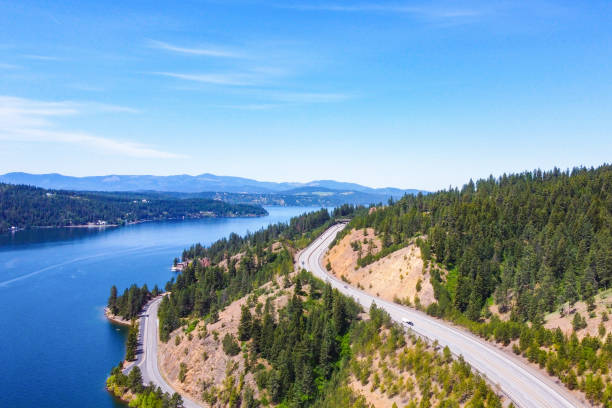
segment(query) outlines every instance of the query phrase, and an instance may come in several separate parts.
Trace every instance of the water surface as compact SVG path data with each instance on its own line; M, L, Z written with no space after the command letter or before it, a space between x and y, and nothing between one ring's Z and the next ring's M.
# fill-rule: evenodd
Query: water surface
M103 389L108 371L124 357L125 329L111 324L104 318L103 311L112 283L121 290L133 283L163 286L172 276L170 266L173 258L180 255L183 249L196 242L207 245L234 232L243 234L315 209L299 207L270 207L269 216L258 218L209 219L147 223L103 230L91 229L47 229L0 235L0 368L0 407L22 408L31 407L95 407L108 408L121 406Z

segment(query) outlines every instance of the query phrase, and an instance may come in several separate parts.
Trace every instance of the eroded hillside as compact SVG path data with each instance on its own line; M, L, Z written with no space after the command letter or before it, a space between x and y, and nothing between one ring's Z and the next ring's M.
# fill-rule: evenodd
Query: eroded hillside
M219 313L218 320L211 322L193 320L171 334L168 342L159 349L161 371L175 389L204 405L214 407L299 406L338 407L405 407L432 406L443 401L459 407L466 406L502 407L503 399L461 359L454 359L448 350L430 345L391 321L387 313L375 306L366 313L350 300L307 273L292 273L264 285L248 296L235 301Z
M373 228L353 229L331 248L324 260L324 264L337 276L350 283L374 295L390 301L399 301L413 305L419 303L425 307L435 301L433 288L430 282L429 270L424 265L419 247L413 243L409 244L405 247L393 252L370 264L363 266L359 266L359 260L369 254L376 255L381 251L382 246L381 239L375 233Z
M249 349L246 345L239 347L237 342L239 338L239 325L243 306L247 307L253 315L261 314L263 305L269 300L274 310L279 310L286 306L294 287L290 281L279 277L259 288L255 293L236 300L218 314L218 320L211 322L196 319L171 333L169 341L165 343L160 343L159 352L160 368L164 376L173 387L198 402L212 406L227 406L233 395L248 388L253 391L253 398L260 398L252 370L247 369L250 363L244 352ZM234 345L239 348L231 349Z

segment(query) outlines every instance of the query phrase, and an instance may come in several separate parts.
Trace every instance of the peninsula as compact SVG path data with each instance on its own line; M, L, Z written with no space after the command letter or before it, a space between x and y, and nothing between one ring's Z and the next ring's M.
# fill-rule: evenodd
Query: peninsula
M64 190L51 190L23 185L0 184L0 232L34 228L67 227L90 227L103 228L149 221L192 219L212 217L253 217L267 215L267 211L259 205L241 204L231 204L223 201L205 198L185 198L161 197L155 194L138 193L83 192Z

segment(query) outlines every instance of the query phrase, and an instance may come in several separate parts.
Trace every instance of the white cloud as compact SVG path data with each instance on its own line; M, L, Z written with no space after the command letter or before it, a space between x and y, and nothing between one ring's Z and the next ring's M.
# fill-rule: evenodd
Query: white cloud
M208 73L191 74L168 72L154 72L153 74L165 76L184 80L210 84L219 85L246 86L256 84L256 79L253 75L245 74Z
M131 157L171 159L185 157L181 155L163 151L138 143L126 141L121 141L77 131L68 131L59 129L53 119L90 113L103 112L137 112L132 109L119 106L96 103L56 102L39 101L11 96L0 96L0 140L16 142L40 142L63 143L83 146L87 148Z
M216 57L229 58L240 58L244 55L231 51L213 47L207 48L201 48L184 47L171 44L165 42L157 41L151 41L150 43L152 47L177 53L198 56Z

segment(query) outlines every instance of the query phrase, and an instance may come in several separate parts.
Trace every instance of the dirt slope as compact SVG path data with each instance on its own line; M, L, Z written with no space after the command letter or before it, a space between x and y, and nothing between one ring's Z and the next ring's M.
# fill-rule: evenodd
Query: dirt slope
M581 329L576 332L577 336L581 339L588 334L593 338L599 336L599 328L602 323L606 334L612 332L612 288L595 296L595 307L592 311L588 311L586 302L577 302L574 306L571 313L567 313L563 316L557 311L546 316L545 319L545 328L554 329L558 327L566 334L571 334L573 330L572 321L575 317L575 313L579 313L586 321L587 325L585 328ZM607 315L607 320L603 319L603 314Z
M422 306L426 306L435 301L428 271L424 271L424 266L419 248L413 244L392 253L371 264L364 267L358 267L358 262L360 251L363 257L369 253L376 254L381 250L382 246L380 238L374 235L374 229L368 228L365 235L363 229L353 230L335 245L329 252L324 261L324 265L331 264L332 272L339 277L343 277L351 283L370 293L390 301L407 299L413 304L417 295ZM421 289L417 291L417 284L420 280Z
M222 345L222 340L227 333L237 336L242 306L248 303L248 295L232 303L219 313L219 320L211 325L201 320L189 334L185 333L185 327L180 328L171 333L169 342L160 344L158 351L160 370L170 385L176 389L187 394L191 398L205 406L209 406L203 399L202 392L204 388L218 391L221 395L227 387L229 377L233 377L233 383L237 386L244 371L245 361L242 352L233 357L225 354ZM260 302L265 305L266 298L272 297L275 310L279 310L287 304L289 294L293 293L292 287L283 288L283 279L279 277L276 281L262 286L261 294L254 303ZM250 386L255 392L255 397L258 397L257 387L251 371L244 376L244 384ZM182 362L186 368L184 381L180 381L179 377ZM255 308L251 307L251 312L255 315ZM219 401L215 406L223 406Z

